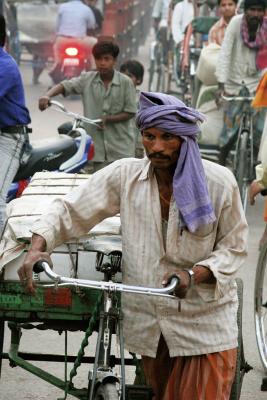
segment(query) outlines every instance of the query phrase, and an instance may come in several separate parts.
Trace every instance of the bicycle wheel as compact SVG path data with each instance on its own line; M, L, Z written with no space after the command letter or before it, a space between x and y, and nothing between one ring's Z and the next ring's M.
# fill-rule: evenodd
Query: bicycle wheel
M101 383L97 389L96 393L94 397L94 400L119 400L119 396L115 381L112 383Z
M243 284L242 280L238 278L236 281L237 285L238 303L237 319L238 331L238 343L237 354L236 369L235 378L232 387L231 391L230 400L238 400L240 397L244 374L247 372L247 366L244 355L243 341L242 330L242 319L243 297Z
M254 293L254 315L256 335L257 343L261 361L266 372L267 370L267 273L266 269L267 259L267 244L261 250L259 255L257 267L256 271Z
M247 199L248 179L248 170L249 166L248 157L248 131L244 130L241 133L236 150L236 156L235 171L234 171L237 181L240 193L242 203L245 210L246 206Z

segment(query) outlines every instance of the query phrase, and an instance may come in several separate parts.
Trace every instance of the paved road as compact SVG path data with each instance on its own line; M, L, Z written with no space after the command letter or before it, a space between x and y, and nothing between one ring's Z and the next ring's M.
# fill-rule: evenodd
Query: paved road
M258 242L264 226L262 219L263 202L260 198L255 207L248 207L247 216L250 228L249 245L249 254L245 264L239 274L244 282L243 334L246 357L249 363L253 366L253 370L245 378L241 396L241 400L266 400L267 393L259 391L263 374L263 370L259 358L255 339L253 315L253 292L254 278L258 253ZM18 368L10 369L7 362L4 360L0 384L0 400L48 400L64 397L62 392ZM31 71L29 66L23 64L22 69L26 89L27 103L30 109L33 122L34 133L31 140L38 140L56 135L56 126L65 121L65 117L51 110L41 113L37 110L37 98L51 85L46 71L41 78L41 84L33 87L31 83ZM64 349L64 337L60 336L55 332L28 331L23 335L20 350L58 353L62 353ZM76 354L82 337L81 333L70 333L69 338L69 347L72 354ZM45 368L57 376L63 377L64 373L63 366L59 364L46 363ZM64 99L64 103L72 110L78 112L82 109L79 101ZM76 380L77 385L85 385L87 374L87 368L83 366L81 374ZM5 352L9 345L9 332L6 328L5 343ZM141 50L141 57L145 57L146 50L145 48ZM129 378L133 373L128 373Z

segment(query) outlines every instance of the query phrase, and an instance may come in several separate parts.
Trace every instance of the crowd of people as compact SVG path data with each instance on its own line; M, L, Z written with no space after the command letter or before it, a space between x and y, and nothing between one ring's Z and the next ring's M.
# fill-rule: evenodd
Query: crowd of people
M200 124L206 119L203 114L169 94L138 91L137 86L143 82L144 66L137 60L129 60L121 64L118 72L116 65L120 50L114 40L88 41L96 68L69 80L65 80L49 89L39 100L39 107L42 112L54 96L76 94L81 96L84 115L93 119L101 117L102 124L89 132L95 144L95 154L88 180L63 198L55 199L31 228L33 235L25 261L18 271L22 285L30 295L35 293L32 277L33 264L43 259L51 263L50 255L54 248L71 238L82 236L105 218L120 214L123 249L123 281L127 284L156 287L167 284L173 275L180 278L174 293L177 299L136 298L129 294L122 297L124 321L125 346L128 350L140 354L147 383L152 386L155 400L229 400L232 384L235 379L238 341L237 316L238 301L235 277L246 256L248 228L237 184L233 175L226 167L201 159L197 140ZM216 70L219 93L237 94L242 80L254 93L266 64L266 0L244 0L244 13L236 14L236 0L219 0L220 18L210 31L207 41L217 43L221 48ZM25 102L21 78L17 65L4 50L6 27L4 17L0 16L0 155L5 168L1 167L0 230L4 224L5 196L29 142L27 136L30 117ZM156 0L153 12L155 30L171 25L176 46L181 46L187 27L195 16L194 4L189 0L184 0L174 6L170 22L170 0ZM74 2L76 15L86 7L87 18L82 25L73 26L74 18L70 18L67 31L59 25L55 48L56 55L61 38L77 32L77 37L85 36L81 29L101 27L102 20L92 4L91 11L79 0L73 0L60 6L59 19ZM251 188L251 203L263 186L265 181L262 176ZM230 110L226 110L224 117L233 120Z

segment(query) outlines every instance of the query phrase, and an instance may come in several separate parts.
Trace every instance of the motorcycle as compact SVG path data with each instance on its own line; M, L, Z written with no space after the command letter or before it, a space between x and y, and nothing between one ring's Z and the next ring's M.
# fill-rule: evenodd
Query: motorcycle
M72 78L80 75L82 71L86 71L90 70L91 64L90 57L88 57L88 53L83 45L73 38L73 40L67 39L69 40L60 47L60 61L54 68L49 74L55 84L59 83L63 80Z
M21 165L12 183L8 193L7 202L9 202L15 198L20 196L23 191L28 184L32 175L36 172L43 171L56 171L70 173L75 173L81 171L88 161L93 159L94 155L94 145L92 139L87 133L85 129L81 125L81 121L98 127L102 120L98 119L92 120L78 114L68 111L60 102L50 100L50 105L54 109L67 115L73 119L71 130L67 134L59 134L59 139L56 140L45 146L32 149L30 156L26 164Z

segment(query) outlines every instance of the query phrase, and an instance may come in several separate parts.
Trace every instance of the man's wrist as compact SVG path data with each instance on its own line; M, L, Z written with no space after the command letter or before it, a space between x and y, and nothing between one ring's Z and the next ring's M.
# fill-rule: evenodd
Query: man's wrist
M192 268L184 268L183 271L186 271L188 273L189 277L189 282L188 289L193 287L195 284L195 274Z
M33 234L32 239L31 237L31 242L30 249L32 250L44 252L46 251L46 247L47 247L46 241L42 236L37 234Z

